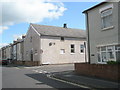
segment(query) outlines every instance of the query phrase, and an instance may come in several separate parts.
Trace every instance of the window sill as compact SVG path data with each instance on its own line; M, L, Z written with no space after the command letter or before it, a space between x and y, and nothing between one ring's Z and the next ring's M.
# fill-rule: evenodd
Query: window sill
M84 53L79 53L82 54L86 54Z
M111 27L103 28L102 31L103 31L107 30L112 29L115 27L113 26L109 26Z
M74 55L76 53L71 53L69 54Z
M59 55L64 55L66 53L61 53L63 54L59 53L61 54Z
M98 64L108 64L105 62L98 62Z

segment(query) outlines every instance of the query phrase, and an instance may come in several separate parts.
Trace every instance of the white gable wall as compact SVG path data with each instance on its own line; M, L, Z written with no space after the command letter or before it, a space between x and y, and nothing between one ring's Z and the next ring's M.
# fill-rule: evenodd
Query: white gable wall
M31 49L33 53L33 61L40 61L40 36L35 32L37 31L33 31L35 30L30 26L30 27L27 33L26 37L24 41L24 61L31 61L31 56L30 58L31 53ZM30 39L32 36L32 41L30 41ZM35 55L35 51L37 50L37 52Z
M56 64L69 63L84 62L85 62L85 53L82 53L81 55L80 50L80 44L84 44L85 40L84 39L72 38L64 38L65 40L63 41L62 42L60 37L44 36L41 36L41 48L43 51L41 59L42 57L42 64ZM69 45L74 44L75 46L75 53L73 54L71 54L71 46ZM60 54L60 50L62 49L65 49L65 53L64 54ZM52 43L51 47L50 45L49 47L49 43Z

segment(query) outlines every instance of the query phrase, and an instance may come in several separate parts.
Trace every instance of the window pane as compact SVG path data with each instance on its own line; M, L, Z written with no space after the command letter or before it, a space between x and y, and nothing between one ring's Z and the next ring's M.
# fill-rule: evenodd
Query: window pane
M84 45L80 45L81 50L83 47L84 49Z
M102 62L103 62L107 61L106 52L102 52L101 55Z
M73 44L71 44L71 53L75 53L75 45Z
M98 47L97 50L97 52L100 52L100 47Z
M101 51L106 51L106 47L101 47Z
M102 28L106 28L112 26L112 9L111 9L104 11L101 13L102 23Z
M119 60L120 62L120 51L117 51L116 54L116 60L118 61Z
M106 28L112 26L112 15L102 18L103 20L103 28Z
M84 49L79 50L82 52L80 53L84 53Z
M114 50L114 47L112 46L108 46L107 49L108 53L110 50L110 52Z
M101 62L100 57L100 53L96 54L98 55L98 62Z
M74 45L71 45L71 48L74 48Z
M108 9L110 10L106 10L101 13L101 16L104 17L105 17L112 14L112 9Z
M109 61L112 60L116 59L114 57L114 53L112 52L108 52L107 55Z
M82 43L80 46L80 53L84 53L84 45Z
M115 46L115 50L120 50L120 45L116 45L118 46Z
M64 37L61 37L61 41L64 41Z
M71 49L71 53L75 53L74 49Z

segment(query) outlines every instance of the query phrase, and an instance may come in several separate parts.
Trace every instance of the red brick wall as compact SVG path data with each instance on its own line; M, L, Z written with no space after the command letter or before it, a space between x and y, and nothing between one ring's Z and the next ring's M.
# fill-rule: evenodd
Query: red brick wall
M40 62L38 61L14 61L14 64L20 65L24 65L33 66L39 66L40 64Z
M85 75L98 77L111 80L116 80L114 81L119 80L120 80L120 65L114 65L100 64L91 64L79 63L75 63L75 71L78 75L79 74Z

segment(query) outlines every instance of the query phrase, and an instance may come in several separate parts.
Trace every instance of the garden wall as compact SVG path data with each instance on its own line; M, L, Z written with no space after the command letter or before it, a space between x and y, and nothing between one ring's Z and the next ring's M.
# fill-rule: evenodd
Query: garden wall
M120 65L115 65L101 64L93 64L79 63L75 63L75 72L78 74L84 75L97 77L111 80L118 81L119 80L120 82Z

